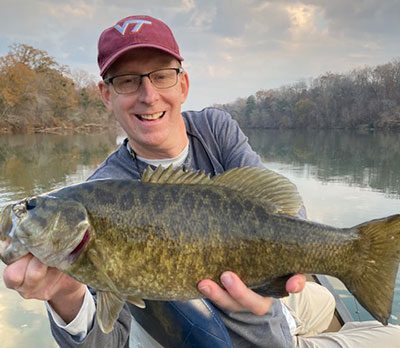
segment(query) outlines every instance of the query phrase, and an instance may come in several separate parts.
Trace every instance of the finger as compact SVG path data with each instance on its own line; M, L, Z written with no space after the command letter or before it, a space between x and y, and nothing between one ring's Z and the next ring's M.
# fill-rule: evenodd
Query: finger
M33 257L29 263L26 270L25 275L24 288L29 289L32 291L40 286L41 283L46 277L48 267L41 262L35 257Z
M232 298L244 309L253 313L257 315L262 315L266 314L269 310L272 304L272 298L262 296L256 293L247 287L234 272L224 272L221 276L221 281L227 291Z
M64 287L68 287L70 282L72 278L55 268L47 267L46 270L45 277L37 283L36 291L31 294L33 297L48 301L52 299L53 295L57 293L62 294Z
M21 258L6 267L3 274L3 279L5 284L7 288L12 289L16 289L22 286L24 282L26 270L33 256L32 254L27 254Z
M228 292L221 288L218 284L211 280L207 279L199 282L198 287L199 291L212 301L216 306L225 310L234 312L243 311L244 309L230 296Z
M306 279L304 275L302 274L297 274L291 277L290 277L286 283L286 290L290 293L296 293L300 292L304 289L306 281Z

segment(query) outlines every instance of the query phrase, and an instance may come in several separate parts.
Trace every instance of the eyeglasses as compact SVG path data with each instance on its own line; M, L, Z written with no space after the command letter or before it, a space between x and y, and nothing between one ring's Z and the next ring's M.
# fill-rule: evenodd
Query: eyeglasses
M135 92L138 90L141 84L144 77L148 77L155 88L160 89L166 89L172 87L176 85L178 80L178 75L184 71L180 66L179 68L167 68L155 70L150 72L146 74L127 74L110 77L105 79L104 82L107 84L112 84L116 93L121 94L127 94Z

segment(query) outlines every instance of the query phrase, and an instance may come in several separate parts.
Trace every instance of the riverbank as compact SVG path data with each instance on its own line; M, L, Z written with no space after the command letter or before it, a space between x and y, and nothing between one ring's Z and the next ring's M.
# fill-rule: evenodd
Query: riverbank
M75 134L81 134L98 133L110 130L113 130L118 128L114 121L109 124L104 124L90 123L78 125L64 125L51 127L39 126L26 126L22 128L16 127L14 125L7 127L0 127L0 134L33 134L40 133L60 135Z

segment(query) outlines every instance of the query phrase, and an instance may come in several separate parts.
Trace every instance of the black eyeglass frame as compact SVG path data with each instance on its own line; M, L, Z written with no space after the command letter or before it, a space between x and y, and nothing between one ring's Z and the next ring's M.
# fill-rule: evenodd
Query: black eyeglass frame
M167 68L157 69L145 74L123 74L110 77L107 78L103 80L107 85L112 84L117 94L127 94L136 92L140 87L142 83L142 81L144 77L148 77L153 86L158 89L167 89L172 87L176 85L178 81L178 76L185 70L181 67L176 67L178 68L170 67L172 68ZM113 83L114 78L123 77L125 76L135 76L140 77L140 83L139 83L137 88L133 91L122 93L117 91L114 86ZM155 86L150 76L152 74L156 72L162 71L164 70L174 70L176 73L176 81L173 85L166 87L159 87Z

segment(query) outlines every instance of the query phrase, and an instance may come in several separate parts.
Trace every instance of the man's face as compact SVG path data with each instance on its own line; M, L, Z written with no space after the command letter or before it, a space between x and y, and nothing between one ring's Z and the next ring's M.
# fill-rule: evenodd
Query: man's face
M152 85L148 77L144 77L138 91L128 94L118 94L112 85L107 85L100 81L99 85L103 100L108 110L113 112L117 120L128 135L131 146L139 155L149 158L156 158L171 157L182 150L187 143L186 131L181 114L181 105L186 99L188 92L188 80L187 73L178 75L178 81L175 86L165 89L158 89ZM156 49L142 48L129 51L121 57L112 65L107 73L108 77L125 74L144 74L162 68L179 67L179 62L171 56Z

